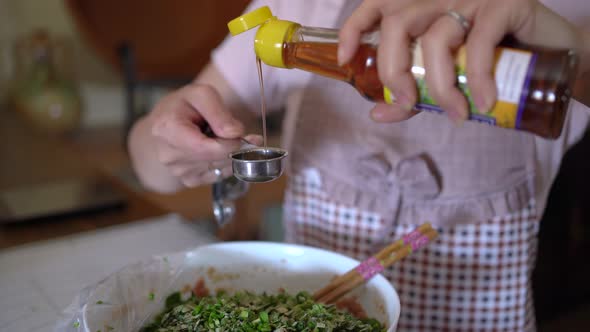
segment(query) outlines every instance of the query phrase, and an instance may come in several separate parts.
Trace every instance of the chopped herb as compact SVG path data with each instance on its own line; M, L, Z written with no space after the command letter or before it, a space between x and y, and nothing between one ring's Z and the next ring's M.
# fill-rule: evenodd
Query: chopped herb
M111 326L107 325L105 325L105 329L108 331L112 331L115 329Z
M153 301L155 298L155 294L152 292L150 292L148 296L149 300Z
M104 303L103 302L103 301L100 300L95 303L99 305Z
M249 314L248 311L244 310L242 312L241 310L240 317L240 318L244 319L248 318Z
M140 332L179 332L202 331L253 332L331 332L344 331L367 332L380 332L385 331L385 327L375 319L358 319L349 312L338 309L333 305L327 305L316 303L308 293L303 292L293 295L282 293L277 295L257 294L246 292L239 292L233 295L224 294L215 296L199 297L193 296L184 301L180 297L180 293L172 293L166 300L166 309L154 319L153 323L144 327Z
M74 322L73 325L74 328L79 328L80 324L79 322Z

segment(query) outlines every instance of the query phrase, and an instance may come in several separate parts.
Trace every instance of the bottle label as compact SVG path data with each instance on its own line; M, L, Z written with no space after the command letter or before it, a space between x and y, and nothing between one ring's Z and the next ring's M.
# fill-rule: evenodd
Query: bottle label
M479 111L474 105L471 94L467 86L465 47L458 50L456 58L457 85L467 98L470 110L469 119L495 126L510 128L519 128L530 82L531 75L535 67L536 54L522 50L503 47L497 47L495 57L494 76L497 88L497 102L489 112ZM429 94L426 86L424 66L420 47L415 47L414 58L412 71L416 79L419 95L419 102L414 106L416 110L440 113L444 112L436 103ZM386 99L389 103L394 98L387 92Z

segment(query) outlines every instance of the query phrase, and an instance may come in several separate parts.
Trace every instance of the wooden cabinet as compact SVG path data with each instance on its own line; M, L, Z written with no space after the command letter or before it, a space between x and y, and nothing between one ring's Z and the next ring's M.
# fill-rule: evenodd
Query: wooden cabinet
M207 62L212 49L221 42L228 33L227 22L241 14L249 2L248 0L221 0L217 1L189 0L159 1L123 0L65 0L66 5L74 20L82 36L102 59L116 68L122 70L118 50L124 43L133 46L136 70L139 79L158 79L174 77L194 77Z

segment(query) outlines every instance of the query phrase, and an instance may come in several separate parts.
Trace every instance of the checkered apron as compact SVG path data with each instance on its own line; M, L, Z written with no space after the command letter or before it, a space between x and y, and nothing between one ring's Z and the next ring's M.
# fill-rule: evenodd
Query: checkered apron
M382 273L392 282L400 297L401 305L401 314L398 326L398 331L535 331L535 325L530 278L536 254L536 240L538 225L533 201L528 207L517 213L488 220L438 229L440 235L437 240L386 270ZM328 194L322 190L320 180L302 173L290 176L286 198L285 213L286 239L290 242L333 250L360 260L366 259L388 244L414 229L418 224L393 224L393 218L343 205L331 200Z

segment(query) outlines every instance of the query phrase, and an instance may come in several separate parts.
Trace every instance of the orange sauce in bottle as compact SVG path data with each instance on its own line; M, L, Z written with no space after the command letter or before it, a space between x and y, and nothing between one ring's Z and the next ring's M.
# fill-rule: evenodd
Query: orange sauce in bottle
M523 82L522 86L517 86L521 91L510 115L513 119L509 121L498 120L501 116L479 113L475 108L468 93L465 74L458 82L458 86L466 93L471 109L470 120L526 131L547 138L556 138L560 136L565 118L577 67L576 57L567 50L555 50L518 46L506 43L499 47L498 51L507 50L510 55L517 56L514 61L508 60L507 66L520 65L518 56L526 53L530 54L527 68L521 68L520 78ZM296 41L283 43L283 60L287 68L296 68L331 78L347 82L353 86L367 99L377 102L385 102L383 85L378 78L377 59L377 47L371 44L361 44L354 58L347 64L339 67L337 59L338 43ZM423 79L424 68L415 64L415 69L423 75L418 77L419 99L415 106L415 110L442 112L428 96ZM504 93L510 94L511 90Z

